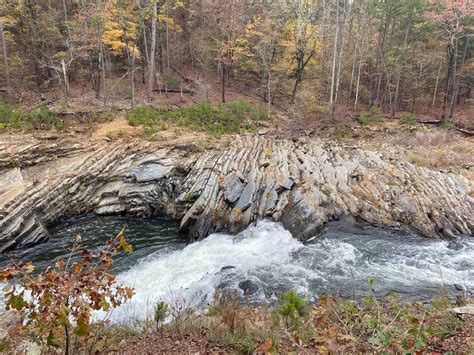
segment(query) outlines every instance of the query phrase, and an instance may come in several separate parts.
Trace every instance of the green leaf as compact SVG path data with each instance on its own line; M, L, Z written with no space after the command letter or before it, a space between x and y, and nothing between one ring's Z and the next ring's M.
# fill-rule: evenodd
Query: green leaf
M77 335L81 337L84 337L88 335L89 330L89 326L88 317L84 314L83 314L78 318L77 322L77 326L75 327L73 332Z
M392 339L391 338L391 334L388 332L383 332L382 334L384 338L384 344L385 346L390 345Z
M51 330L47 338L47 345L57 348L59 348L61 346L61 342L56 338L54 336L52 331Z
M2 341L1 343L0 341L0 353L2 352L6 352L6 351L11 349L11 345L10 342L6 341Z
M421 349L425 348L426 344L420 336L416 341L414 345L415 349Z
M23 309L27 304L23 297L24 296L24 292L21 292L21 293L17 295L11 294L9 299L7 302L7 307L12 308L19 311Z
M380 339L376 337L372 337L368 339L368 341L369 343L377 346L381 346L382 344Z
M57 319L58 323L62 326L68 326L70 325L69 318L68 316L69 312L68 308L64 305L62 305L59 312Z

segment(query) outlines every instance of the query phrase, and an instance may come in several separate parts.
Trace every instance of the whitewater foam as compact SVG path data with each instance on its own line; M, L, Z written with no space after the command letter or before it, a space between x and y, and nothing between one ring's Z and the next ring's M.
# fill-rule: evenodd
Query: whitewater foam
M231 270L244 274L256 269L284 264L289 261L293 252L304 247L302 243L293 238L291 234L278 224L263 221L234 236L223 234L213 234L201 241L189 245L182 249L166 255L159 252L134 266L129 270L118 275L117 281L134 288L136 293L131 301L114 314L113 318L134 317L143 318L149 313L153 306L161 299L171 303L177 298L185 299L187 305L196 307L209 302L218 283L224 279L227 273L220 270L228 266L232 266Z
M372 287L367 284L367 279L376 280L375 293L380 296L393 292L404 294L407 299L428 300L441 295L452 295L454 291L453 284L461 284L468 290L474 291L474 238L459 238L455 244L439 240L431 240L411 235L342 221L330 223L321 236L306 244L301 243L279 224L267 221L261 221L235 236L224 234L213 234L201 241L186 245L162 229L149 228L147 234L142 233L138 223L133 233L127 233L130 242L141 241L141 249L133 253L137 259L132 259L128 256L119 262L117 281L135 289L135 295L130 302L116 310L109 316L114 322L133 318L144 318L150 315L155 304L161 300L199 309L207 307L217 289L235 289L244 301L256 304L272 303L286 290L291 289L315 299L324 294L352 297L354 285L358 297L372 291ZM241 285L251 285L251 292L244 292ZM151 248L146 244L151 237ZM164 232L167 240L160 239ZM105 314L97 314L99 319Z

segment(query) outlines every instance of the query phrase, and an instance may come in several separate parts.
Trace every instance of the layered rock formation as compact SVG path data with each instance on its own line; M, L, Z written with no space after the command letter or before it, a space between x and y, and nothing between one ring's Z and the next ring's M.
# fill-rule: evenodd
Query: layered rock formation
M344 147L338 144L327 144L317 139L299 142L251 136L234 136L229 146L199 151L193 144L171 146L133 141L102 143L35 142L28 145L17 143L0 146L0 250L29 246L48 238L47 226L69 216L92 212L98 214L128 214L144 216L159 212L179 221L181 230L189 233L190 239L199 239L215 231L238 232L257 219L268 218L279 221L297 237L304 239L316 235L326 222L349 214L380 226L414 230L426 236L447 238L474 234L474 200L469 196L471 189L469 181L458 175L443 173L413 166L409 163L384 160L379 153L364 150L359 147Z

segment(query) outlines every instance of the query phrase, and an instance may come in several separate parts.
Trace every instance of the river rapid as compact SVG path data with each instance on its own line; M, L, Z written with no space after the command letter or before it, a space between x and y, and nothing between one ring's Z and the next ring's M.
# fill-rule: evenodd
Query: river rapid
M375 280L374 292L380 296L396 292L406 299L427 301L438 296L453 295L455 284L460 284L470 291L474 291L474 238L461 238L455 242L427 239L415 235L376 228L353 220L344 220L330 223L321 235L305 243L298 241L278 223L261 221L234 236L220 233L212 234L202 241L188 244L173 222L161 218L137 219L118 217L87 217L66 223L51 230L52 237L48 242L18 253L19 257L32 260L40 270L66 254L74 235L80 234L88 248L100 247L123 227L128 240L134 247L134 253L116 258L112 272L116 274L118 281L135 288L136 294L130 302L114 311L111 318L117 321L148 316L157 302L164 300L198 308L207 306L217 289L236 290L244 302L255 304L274 303L285 290L292 289L313 299L326 294L344 297L359 297L372 291L367 282L370 278ZM0 257L0 268L9 262L5 257Z

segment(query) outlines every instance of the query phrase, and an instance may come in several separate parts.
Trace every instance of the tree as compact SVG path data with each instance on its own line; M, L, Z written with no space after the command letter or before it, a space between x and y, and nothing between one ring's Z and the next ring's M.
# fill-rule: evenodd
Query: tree
M8 59L6 40L3 27L2 19L0 16L0 39L2 44L3 62L5 74L6 86L7 93L9 94L11 93L10 74Z
M281 58L284 50L282 43L284 39L284 35L280 29L285 26L287 19L281 12L281 7L274 4L267 4L256 14L252 22L247 28L246 38L249 38L247 45L247 51L250 60L256 58L256 66L257 64L262 88L262 99L268 104L268 116L271 116L271 106L274 100L276 89L274 87L276 79L283 74L275 68Z
M135 76L136 66L135 68L136 59L140 57L140 53L137 44L138 26L136 20L136 11L137 9L133 3L129 3L123 0L117 0L106 5L105 12L107 15L103 37L103 42L108 45L113 53L119 56L125 56L129 64L129 68L126 74L130 74L130 92L131 106L135 106Z
M148 97L151 101L153 97L153 92L155 80L155 62L156 40L156 35L157 13L157 0L152 0L152 14L151 45L149 63L149 72L148 93Z
M92 322L91 316L93 311L108 311L121 305L133 296L133 289L115 284L115 276L109 273L112 266L112 257L121 250L127 253L132 252L132 246L127 243L122 230L116 237L108 241L106 249L94 252L83 249L81 237L76 236L68 257L60 259L54 266L34 275L34 265L30 262L15 264L0 270L0 281L11 281L5 288L6 306L7 310L11 309L17 311L23 320L22 327L26 332L34 337L34 341L56 348L64 346L66 355L71 353L71 341L73 334L79 338L85 339L91 334ZM100 327L105 323L95 322L94 327Z
M245 49L245 31L252 18L251 14L246 11L246 7L244 1L240 0L231 0L227 1L221 0L214 1L206 0L201 3L200 8L203 20L207 26L206 38L210 40L212 44L212 50L215 61L217 61L217 70L220 78L221 86L221 101L225 103L226 85L226 81L235 68L236 63Z
M459 44L461 40L465 40L466 51L469 45L469 39L468 35L472 28L472 21L473 17L471 0L431 0L432 9L426 12L426 18L436 24L443 30L447 48L448 65L445 82L445 95L443 103L443 112L442 119L446 120L446 111L448 99L449 88L452 87L451 103L448 117L449 121L453 118L455 106L459 89L459 79L458 75L460 62L459 59Z
M315 20L317 17L317 9L315 1L307 0L292 0L289 4L289 10L291 14L291 19L288 25L289 31L294 42L294 59L296 63L294 71L294 77L295 79L291 96L290 102L294 104L298 88L303 78L303 73L305 68L316 53L316 45L317 33L315 24Z

